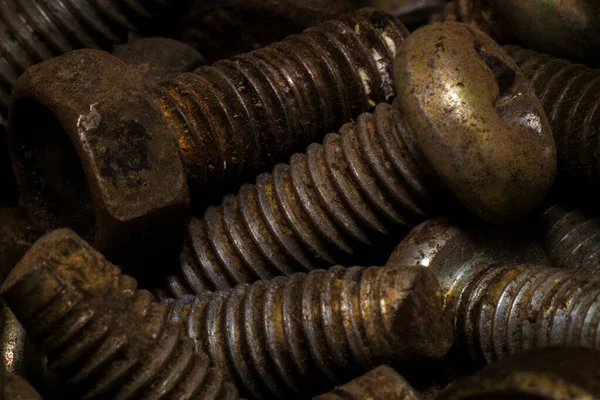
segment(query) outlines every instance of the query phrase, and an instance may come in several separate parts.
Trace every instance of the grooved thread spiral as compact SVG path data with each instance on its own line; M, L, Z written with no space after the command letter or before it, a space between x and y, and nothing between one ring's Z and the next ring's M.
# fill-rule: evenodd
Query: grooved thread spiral
M383 365L346 384L336 388L330 392L313 398L313 400L375 400L379 399L394 400L417 400L421 399L413 387L401 376L393 369L387 366Z
M481 270L469 283L456 292L461 292L455 317L456 337L461 346L470 353L473 360L482 363L491 363L499 359L534 348L564 345L600 349L600 280L579 272L531 265L496 265Z
M78 48L98 48L110 50L112 45L124 42L127 38L127 32L137 28L159 12L164 12L169 3L165 0L110 0L106 1L96 0L0 0L0 114L5 114L13 84L20 75L29 67L42 61L62 54Z
M256 398L271 395L284 398L295 393L307 395L329 389L337 382L343 382L386 362L408 362L416 358L444 356L452 342L452 331L448 320L443 317L440 288L431 271L420 267L356 267L346 268L338 266L328 270L315 270L308 274L299 273L289 277L281 277L214 293L205 293L196 297L186 296L179 300L169 300L172 320L186 322L188 334L208 353L213 364L232 377L240 392L248 392Z
M220 206L208 208L203 219L193 219L189 227L187 244L182 254L180 275L169 278L168 286L175 298L190 292L199 293L204 291L232 287L239 283L248 282L320 268L326 268L336 264L347 265L363 263L364 250L382 238L398 232L424 219L433 203L433 195L425 185L426 180L412 156L411 134L394 107L385 103L379 105L373 114L364 112L355 123L346 124L338 134L329 134L322 144L311 144L305 154L294 154L289 164L278 164L271 174L261 174L255 183L242 186L238 194L226 196Z
M587 218L578 211L568 211L555 204L543 213L541 220L544 230L544 244L546 251L555 267L590 273L598 273L600 269L600 225L597 219Z
M346 19L327 22L264 48L198 69L193 73L183 74L161 85L157 90L163 112L169 119L187 169L189 185L193 197L204 203L209 191L223 193L234 188L241 178L249 178L272 167L277 162L285 161L294 152L305 150L308 144L379 103L390 100L395 92L392 79L393 60L399 47L408 33L402 24L391 15L371 9L362 9Z
M43 260L37 264L38 268L32 273L21 272L32 259L31 252L12 274L17 276L3 291L3 296L24 326L28 334L47 354L49 371L56 373L61 381L67 383L81 399L238 399L235 388L215 368L209 368L210 361L207 355L195 349L194 342L186 336L182 324L169 321L166 309L155 302L149 291L137 290L137 282L132 278L121 274L119 270L73 234L68 234L55 243L44 237L34 246ZM64 231L55 231L54 237L64 235ZM84 271L96 268L98 272Z
M584 66L515 46L504 46L505 50L512 56L524 74L531 82L536 94L541 101L551 124L556 144L558 160L558 168L570 175L587 181L591 184L596 184L600 178L600 162L599 158L600 140L600 73Z

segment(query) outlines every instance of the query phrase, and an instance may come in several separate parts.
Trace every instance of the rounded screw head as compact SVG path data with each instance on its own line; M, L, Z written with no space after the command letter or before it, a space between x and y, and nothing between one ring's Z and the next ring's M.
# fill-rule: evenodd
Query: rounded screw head
M152 93L146 87L140 72L107 53L95 50L78 50L31 67L17 82L14 88L9 118L9 139L17 176L24 202L35 215L37 221L47 229L69 226L114 261L127 267L129 260L145 256L147 249L178 247L189 206L185 172L178 156L178 149Z
M495 42L483 33L462 23L447 22L425 26L413 33L403 44L397 58L394 71L400 107L413 131L424 157L443 182L474 213L491 222L505 223L520 219L539 203L553 183L556 172L556 152L551 130L541 104L514 62Z

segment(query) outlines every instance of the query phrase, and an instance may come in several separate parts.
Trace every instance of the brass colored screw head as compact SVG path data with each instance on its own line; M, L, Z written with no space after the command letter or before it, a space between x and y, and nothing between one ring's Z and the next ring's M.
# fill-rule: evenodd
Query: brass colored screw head
M556 152L551 130L541 104L514 62L492 39L476 29L461 23L448 22L426 26L416 31L403 43L395 64L395 82L398 93L398 103L413 131L421 151L427 161L443 182L474 213L491 222L500 223L512 222L524 216L539 203L553 183L556 171Z

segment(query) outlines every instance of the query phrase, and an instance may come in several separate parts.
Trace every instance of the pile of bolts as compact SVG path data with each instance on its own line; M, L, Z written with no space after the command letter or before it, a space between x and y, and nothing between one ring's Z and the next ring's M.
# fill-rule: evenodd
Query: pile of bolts
M600 219L600 69L600 3L595 0L0 0L0 399L191 399L438 400L494 399L600 399Z

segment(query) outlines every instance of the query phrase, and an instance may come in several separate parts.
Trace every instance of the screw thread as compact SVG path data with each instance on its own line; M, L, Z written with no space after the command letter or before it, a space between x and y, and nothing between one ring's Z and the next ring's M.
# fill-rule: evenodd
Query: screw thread
M600 332L598 328L600 321L600 281L594 279L589 275L566 270L530 265L488 265L488 268L482 269L457 290L458 296L455 317L455 333L461 347L468 351L473 361L481 363L492 363L499 359L534 348L567 345L600 349Z
M378 399L401 400L417 400L421 399L413 387L401 376L393 369L387 366L383 365L346 384L336 388L331 392L313 398L313 400L361 400Z
M127 33L148 20L156 12L154 8L164 10L168 5L165 0L153 0L141 2L137 0L111 0L107 1L91 0L2 0L0 4L0 85L0 113L5 114L13 84L20 75L29 67L42 61L78 48L98 48L110 50L111 45L124 42L127 37Z
M600 89L600 75L597 70L593 70L584 66L516 46L504 46L505 50L512 56L526 77L531 81L535 92L542 103L551 125L556 144L559 170L581 179L597 182L600 178L599 167L600 163L598 149L600 145Z
M202 294L197 297L186 296L177 301L171 300L171 320L185 321L188 333L209 355L213 364L231 376L241 391L246 391L259 398L269 393L282 397L297 393L316 392L329 389L337 382L343 382L386 362L407 362L419 358L444 356L452 342L450 322L443 318L441 292L438 284L430 270L418 267L365 268L361 267L346 268L338 266L327 271L319 270L258 282L252 285L240 285L230 290Z
M157 92L163 112L168 116L188 172L189 186L193 196L205 202L208 188L219 187L222 194L233 188L240 178L248 178L271 167L297 151L303 151L311 142L381 102L390 100L395 94L392 78L393 60L400 45L408 33L402 24L391 15L371 9L364 9L343 20L327 22L264 48L198 69L193 73L183 74L161 85Z
M180 275L169 277L168 288L176 298L184 294L232 287L240 283L329 267L336 264L349 265L363 262L361 255L366 247L373 245L386 236L397 233L424 219L433 201L433 195L424 184L425 178L412 155L411 135L395 107L384 103L377 106L375 112L362 114L356 123L346 124L338 134L329 134L321 144L312 143L305 154L294 154L289 164L278 164L271 174L260 174L255 184L244 184L238 194L226 196L220 206L208 208L203 219L193 219L188 229L188 240L181 257Z
M540 219L542 225L544 237L544 246L552 262L555 267L590 273L597 273L600 269L600 225L596 219L587 218L581 213L577 211L569 211L555 204L544 212Z
M28 334L47 353L49 370L54 372L84 398L138 399L143 398L236 399L237 395L234 387L226 381L219 371L209 367L209 358L205 353L195 351L193 341L186 336L182 325L168 320L167 310L155 302L150 292L137 289L137 282L132 278L121 274L119 269L111 264L80 239L68 233L66 238L62 238L67 231L56 231L41 239L34 246L39 253L29 252L3 287L3 296L24 326ZM36 269L31 273L23 272L24 268Z

